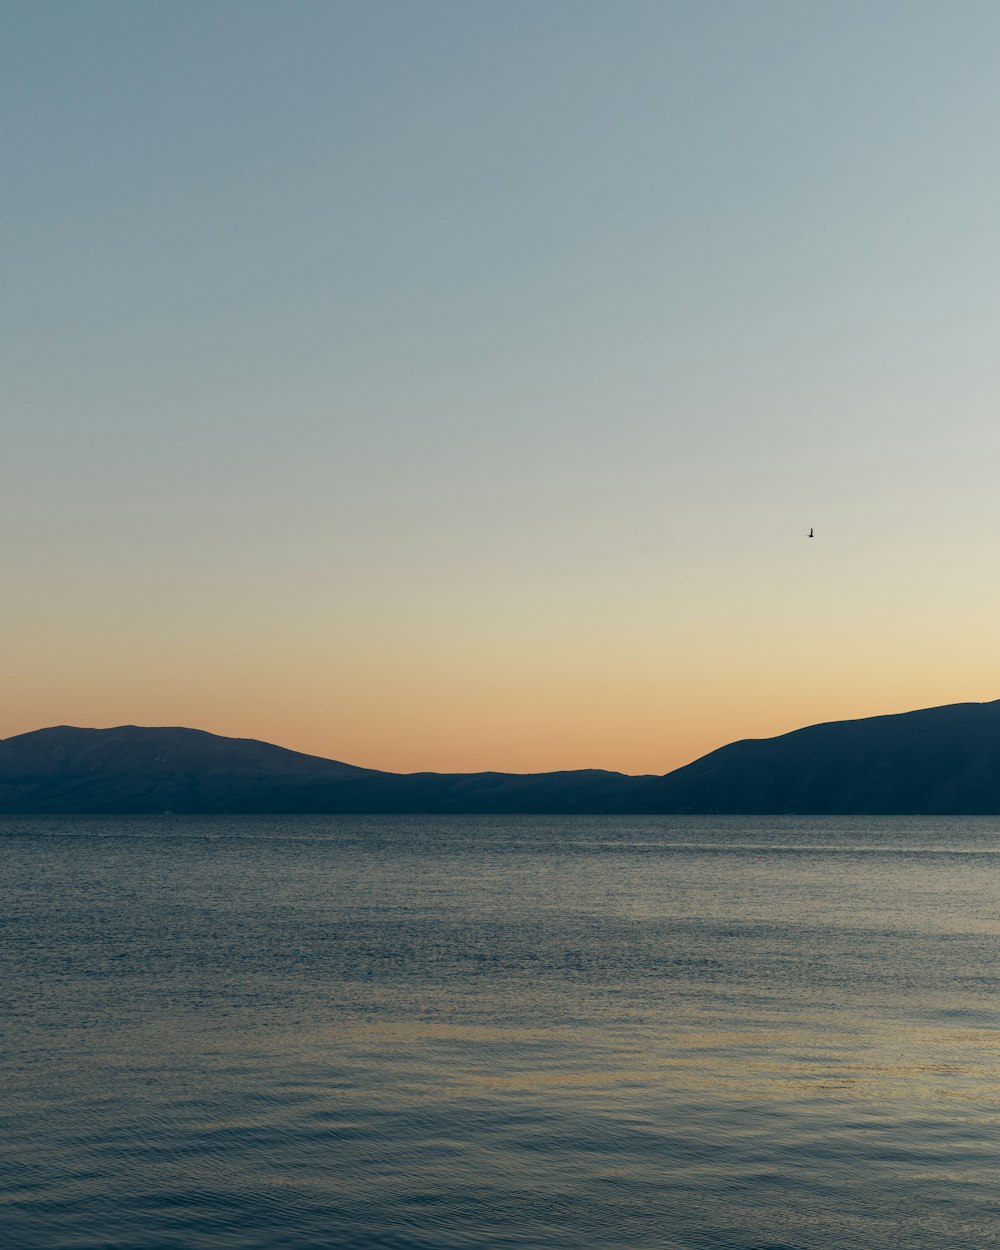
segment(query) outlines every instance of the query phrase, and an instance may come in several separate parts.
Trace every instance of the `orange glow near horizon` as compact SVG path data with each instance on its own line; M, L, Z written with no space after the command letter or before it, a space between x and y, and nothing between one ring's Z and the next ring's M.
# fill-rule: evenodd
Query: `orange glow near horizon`
M436 580L322 585L285 570L267 599L259 599L242 569L183 594L160 575L133 586L130 601L80 578L69 630L57 594L11 605L6 620L6 678L0 732L4 737L50 725L175 724L268 741L296 750L386 771L540 771L597 767L630 773L664 773L737 738L773 736L808 724L1000 697L995 648L1000 593L979 574L983 553L948 544L954 534L905 546L891 532L877 543L857 528L853 537L711 533L673 558L673 573L658 580L625 552L612 567L538 573L444 568Z
M293 749L384 771L540 771L599 767L629 773L664 773L740 737L768 737L821 721L876 715L953 702L990 700L1000 689L983 685L982 656L992 644L988 617L936 667L927 661L946 622L926 607L906 633L888 619L851 621L847 613L821 627L792 612L781 633L772 610L756 621L745 604L741 632L722 615L699 625L670 625L665 613L641 631L607 613L571 635L558 614L521 631L480 620L478 628L448 629L412 619L407 628L343 631L336 648L320 632L279 637L274 620L215 629L207 636L176 629L142 642L98 626L70 652L42 632L21 640L4 704L0 732L4 737L59 723L106 727L114 724L183 725L229 736L257 738Z

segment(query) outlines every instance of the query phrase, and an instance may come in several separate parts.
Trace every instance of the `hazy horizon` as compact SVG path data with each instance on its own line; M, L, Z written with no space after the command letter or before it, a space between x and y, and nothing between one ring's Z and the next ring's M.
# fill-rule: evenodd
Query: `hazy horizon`
M115 729L133 729L164 730L179 729L212 734L211 730L205 730L202 726L187 725L116 724L112 725L72 725L61 723L45 726L40 726L27 733L58 729L108 730ZM628 776L656 775L667 774L721 747L737 741L735 738L721 743L689 761L685 760L669 769L653 770L644 774L627 773L623 770L605 770L602 764L586 764L566 771L584 771L592 769L621 772ZM506 772L511 773L515 771L491 768L471 770L451 770L431 768L416 770L377 770L391 773L397 771L405 775L406 772L460 773L467 772ZM291 749L284 743L267 738L253 738L246 735L218 735L236 740L255 741L285 749ZM875 714L875 718L904 716L911 712L931 711L936 709L904 709ZM358 759L345 758L335 761L358 767L371 769L375 767ZM767 740L778 735L748 735L748 739ZM972 701L983 706L1000 700ZM794 730L815 727L825 722L821 722L811 726L795 726ZM558 771L556 770L517 770L527 772ZM316 755L315 751L304 754ZM847 718L851 719L869 719L867 718ZM7 735L14 738L19 735ZM6 740L0 737L0 742Z
M1000 8L983 2L709 5L681 2L341 3L177 0L169 6L54 2L3 6L7 184L3 368L4 738L56 723L185 725L394 772L596 768L662 774L734 739L771 736L816 723L989 698L997 691L998 377L1000 176L991 141L1000 124L995 62Z

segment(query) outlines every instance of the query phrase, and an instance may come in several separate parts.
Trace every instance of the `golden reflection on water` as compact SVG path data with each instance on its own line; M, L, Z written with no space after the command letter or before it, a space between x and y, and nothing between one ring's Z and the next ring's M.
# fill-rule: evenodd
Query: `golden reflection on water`
M693 1095L721 1091L734 1102L776 1102L845 1097L868 1103L932 1103L943 1100L981 1104L985 1096L1000 1098L1000 1030L978 1029L837 1026L827 1046L816 1047L818 1029L763 1027L759 1029L668 1026L625 1032L616 1027L612 1046L600 1029L555 1025L544 1027L496 1026L427 1019L385 1019L377 1016L340 1023L337 1028L287 1034L271 1040L278 1050L311 1054L316 1060L336 1066L338 1052L365 1053L388 1069L404 1058L411 1091L419 1084L426 1095L446 1086L451 1093L564 1091L587 1090L589 1098L615 1098L628 1088Z

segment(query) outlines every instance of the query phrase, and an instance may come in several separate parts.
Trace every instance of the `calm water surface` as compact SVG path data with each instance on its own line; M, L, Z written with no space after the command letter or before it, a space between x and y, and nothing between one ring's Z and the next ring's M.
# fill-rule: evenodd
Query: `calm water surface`
M1000 927L1000 821L992 819L756 818L196 818L22 819L0 818L0 958L4 1007L0 1244L8 1248L306 1248L613 1250L978 1250L1000 1246Z

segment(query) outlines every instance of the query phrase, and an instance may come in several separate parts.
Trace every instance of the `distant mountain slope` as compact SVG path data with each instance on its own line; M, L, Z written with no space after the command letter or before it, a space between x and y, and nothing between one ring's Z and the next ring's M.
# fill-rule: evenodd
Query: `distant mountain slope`
M1000 814L1000 703L960 704L894 715L816 725L770 739L735 742L665 776L631 777L598 769L532 774L390 774L306 755L254 740L225 738L192 729L125 726L106 730L54 727L0 741L0 812L7 813L397 813L635 813Z
M202 731L178 727L154 728L123 726L104 730L57 726L0 741L0 811L23 812L210 811L278 802L284 790L307 784L321 784L374 775L373 771L299 753L256 740L225 738Z
M58 726L0 741L0 812L16 814L255 812L560 812L620 810L619 792L635 779L597 770L532 775L480 774L390 774L298 753L256 740L227 738L192 729L124 726L103 730Z
M867 814L1000 814L1000 702L957 704L893 715L814 725L772 739L733 742L653 782L647 797L648 810L668 812Z

